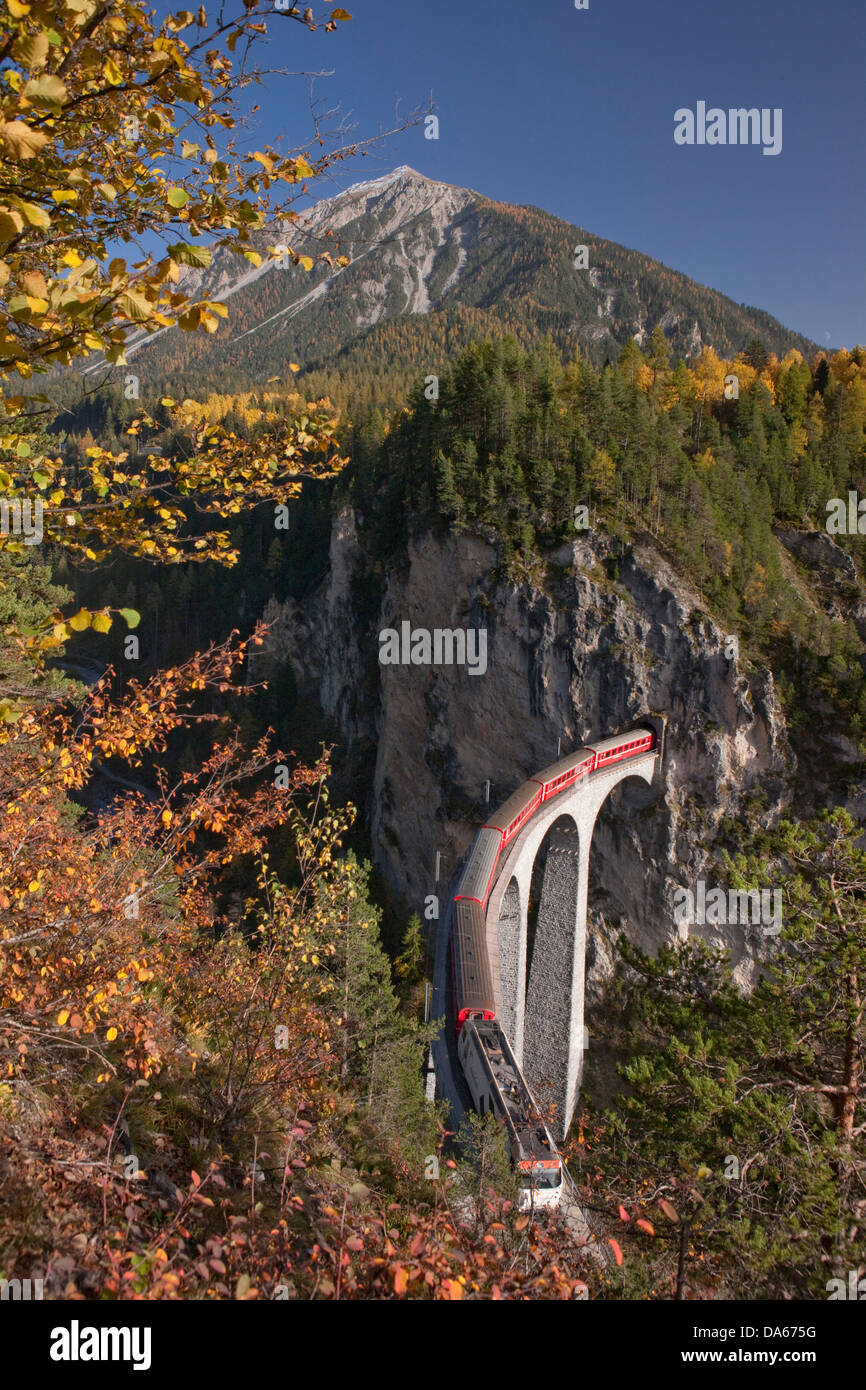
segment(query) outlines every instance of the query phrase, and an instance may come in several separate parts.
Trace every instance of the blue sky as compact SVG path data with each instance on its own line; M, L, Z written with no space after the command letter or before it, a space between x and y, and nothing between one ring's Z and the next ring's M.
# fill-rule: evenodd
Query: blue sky
M822 344L847 347L866 342L864 131L866 127L866 4L849 0L823 5L805 0L591 0L589 10L577 11L572 0L436 0L342 0L354 17L334 34L310 34L275 13L263 59L276 66L335 69L333 76L316 81L316 92L325 103L340 102L362 138L392 126L396 99L403 113L433 97L440 120L439 140L426 140L422 128L413 128L340 173L344 185L406 163L428 176L469 187L504 202L529 203L648 254L739 301L760 307ZM782 108L783 151L766 157L759 146L676 146L673 112L701 101L720 107ZM299 78L273 77L262 94L257 137L293 146L310 130L306 87Z

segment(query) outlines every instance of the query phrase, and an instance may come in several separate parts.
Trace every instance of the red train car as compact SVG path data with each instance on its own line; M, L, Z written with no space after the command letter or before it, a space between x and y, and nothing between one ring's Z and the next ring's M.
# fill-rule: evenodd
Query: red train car
M655 745L655 735L650 729L636 729L630 733L603 740L591 746L595 754L594 771L632 757L651 751Z
M592 748L583 748L565 758L561 759L544 770L531 780L542 785L542 803L579 781L593 769L595 756Z

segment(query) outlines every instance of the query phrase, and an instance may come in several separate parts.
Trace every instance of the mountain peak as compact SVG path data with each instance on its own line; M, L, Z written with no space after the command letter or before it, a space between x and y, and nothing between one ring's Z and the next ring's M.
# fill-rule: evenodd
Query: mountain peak
M432 182L409 165L399 165L388 173L371 179L360 181L347 187L344 191L347 195L362 189L377 186L384 186L401 177L407 177L414 180Z
M216 252L209 268L186 270L187 287L205 298L231 301L231 319L206 342L178 346L181 335L172 330L130 344L127 354L143 350L184 371L235 372L250 382L273 375L289 359L310 367L380 350L383 361L427 362L432 348L419 349L420 342L441 344L427 370L438 371L441 358L477 339L516 334L525 344L550 334L565 354L578 350L599 364L633 338L644 347L656 326L666 334L673 357L694 358L709 341L723 355L732 356L755 337L780 355L792 347L810 355L817 346L760 311L743 306L646 256L573 226L550 214L487 199L476 192L430 178L403 163L388 172L349 185L284 221L276 221L252 235L252 245L261 258L259 266L242 266L229 251ZM272 248L282 246L317 263L309 274L287 256L275 261ZM437 320L427 328L402 322L421 315ZM391 320L401 320L399 335L385 333ZM586 248L582 266L574 256L577 244ZM328 251L330 266L319 258Z

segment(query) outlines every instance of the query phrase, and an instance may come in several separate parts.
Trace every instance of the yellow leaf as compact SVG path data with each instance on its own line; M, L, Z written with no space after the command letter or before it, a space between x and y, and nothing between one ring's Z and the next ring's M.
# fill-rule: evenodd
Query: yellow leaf
M161 815L161 820L166 826L170 824L173 818L172 813L169 809L165 809Z
M20 276L20 283L25 295L32 296L43 299L47 296L48 288L44 277L40 271L29 271Z
M124 80L122 73L113 59L109 56L103 66L103 74L110 85L117 86L121 85Z
M50 218L48 213L36 204L21 201L19 204L21 210L26 220L32 225L44 229L50 228Z
M79 198L77 190L63 189L51 189L51 195L55 202L62 203L75 201Z
M10 121L3 124L1 133L4 142L14 156L21 159L31 159L48 143L48 137L40 131L33 129L21 121Z
M30 35L19 37L13 46L13 54L16 60L24 67L31 69L42 67L46 60L50 46L48 36L45 32L41 31L35 35Z
M60 108L67 95L67 90L63 81L56 74L44 74L27 82L24 88L24 95L37 104L46 106Z
M310 256L299 256L299 262L304 269L308 271L312 270L314 263L313 259Z
M60 1026L64 1026L67 1022L69 1018L69 1010L63 1010L57 1017L57 1024Z
M18 211L4 206L0 211L0 242L7 243L23 229L23 218Z
M77 267L83 264L83 259L77 251L69 250L64 254L63 259L64 263L70 267Z
M118 1031L116 1027L112 1026L107 1031L106 1036L106 1040L109 1042L113 1041L118 1035Z

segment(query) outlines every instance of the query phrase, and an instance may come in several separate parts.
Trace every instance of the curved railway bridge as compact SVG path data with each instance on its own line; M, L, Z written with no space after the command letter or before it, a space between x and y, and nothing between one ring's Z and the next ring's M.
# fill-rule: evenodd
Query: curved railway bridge
M592 743L527 780L480 829L464 869L452 907L457 1022L496 1018L531 1089L545 1113L553 1105L555 1137L561 1140L569 1129L581 1081L585 1035L584 1002L587 898L592 834L599 810L614 786L635 775L651 785L663 754L663 723L655 729L646 724L625 734ZM528 961L530 893L536 858L550 831L531 957Z

